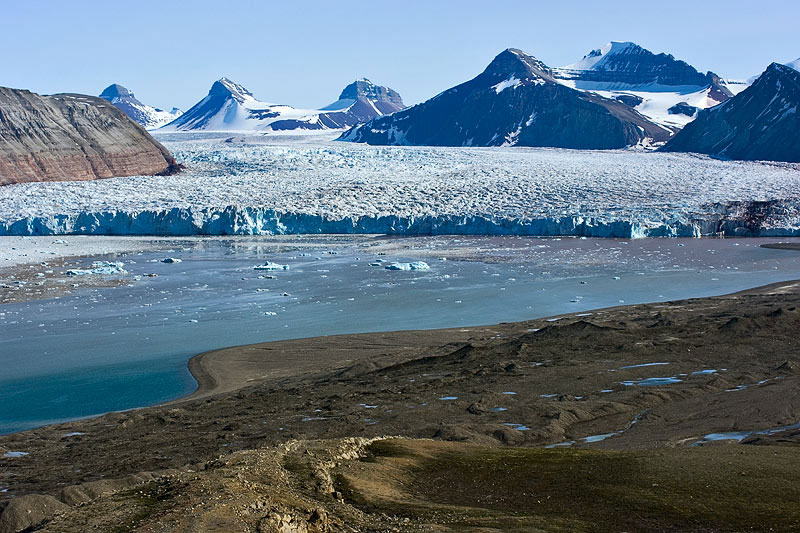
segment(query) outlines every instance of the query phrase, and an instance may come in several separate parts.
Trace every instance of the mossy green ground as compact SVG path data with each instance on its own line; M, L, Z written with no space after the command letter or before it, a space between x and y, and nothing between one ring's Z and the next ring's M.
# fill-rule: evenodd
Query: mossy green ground
M453 530L477 529L565 531L800 531L800 450L786 447L723 445L713 447L614 452L588 450L496 448L441 442L396 440L373 443L363 469L355 468L341 477L350 497L367 509L417 517ZM380 482L390 486L376 489Z

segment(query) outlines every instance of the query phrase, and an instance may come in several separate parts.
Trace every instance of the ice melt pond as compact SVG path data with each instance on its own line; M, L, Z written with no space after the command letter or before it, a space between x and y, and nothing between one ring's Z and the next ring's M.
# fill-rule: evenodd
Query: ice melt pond
M189 394L196 386L185 365L190 356L215 348L248 343L342 333L487 324L582 311L613 305L721 294L778 281L800 278L800 253L759 248L762 239L689 240L655 239L627 241L582 239L484 238L314 238L279 246L273 238L218 239L187 241L150 253L85 258L78 267L90 267L95 260L122 261L130 286L83 290L61 298L0 305L0 434L59 421L157 403ZM425 261L430 270L387 270L384 265ZM287 270L255 270L267 261L288 266ZM165 257L182 260L164 264Z

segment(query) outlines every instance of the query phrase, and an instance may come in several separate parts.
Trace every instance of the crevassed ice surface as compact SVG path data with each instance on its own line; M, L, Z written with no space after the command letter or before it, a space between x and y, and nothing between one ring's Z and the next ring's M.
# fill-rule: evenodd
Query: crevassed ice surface
M729 235L796 235L800 226L800 165L720 161L701 156L633 151L581 151L554 149L502 148L378 147L336 142L325 136L274 136L229 138L179 134L160 137L177 159L186 165L186 171L176 176L119 178L84 182L32 183L0 187L0 234L78 233L137 234L431 233L617 236L699 235L726 230ZM753 215L740 202L768 201L777 203L769 212Z

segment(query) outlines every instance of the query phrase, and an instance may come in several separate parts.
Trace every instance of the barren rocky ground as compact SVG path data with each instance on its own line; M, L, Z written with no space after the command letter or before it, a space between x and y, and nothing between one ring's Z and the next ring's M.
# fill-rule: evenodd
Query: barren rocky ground
M341 336L223 349L194 359L191 366L201 385L197 393L182 402L0 436L0 496L7 501L0 517L0 531L17 531L29 527L53 531L365 531L405 530L684 531L790 530L800 527L795 505L800 413L799 377L800 283L788 282L729 296L625 307L482 328ZM387 435L403 437L401 441L382 440Z

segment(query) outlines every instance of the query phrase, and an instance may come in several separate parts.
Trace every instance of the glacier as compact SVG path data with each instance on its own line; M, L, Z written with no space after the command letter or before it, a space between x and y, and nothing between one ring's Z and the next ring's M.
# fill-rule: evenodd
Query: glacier
M800 165L725 161L689 154L654 153L642 150L585 151L524 148L379 147L337 142L326 136L277 135L204 137L197 134L174 134L160 138L187 170L175 176L144 176L80 182L27 183L0 187L0 235L146 235L169 236L303 234L476 235L579 236L615 238L729 236L800 236Z

